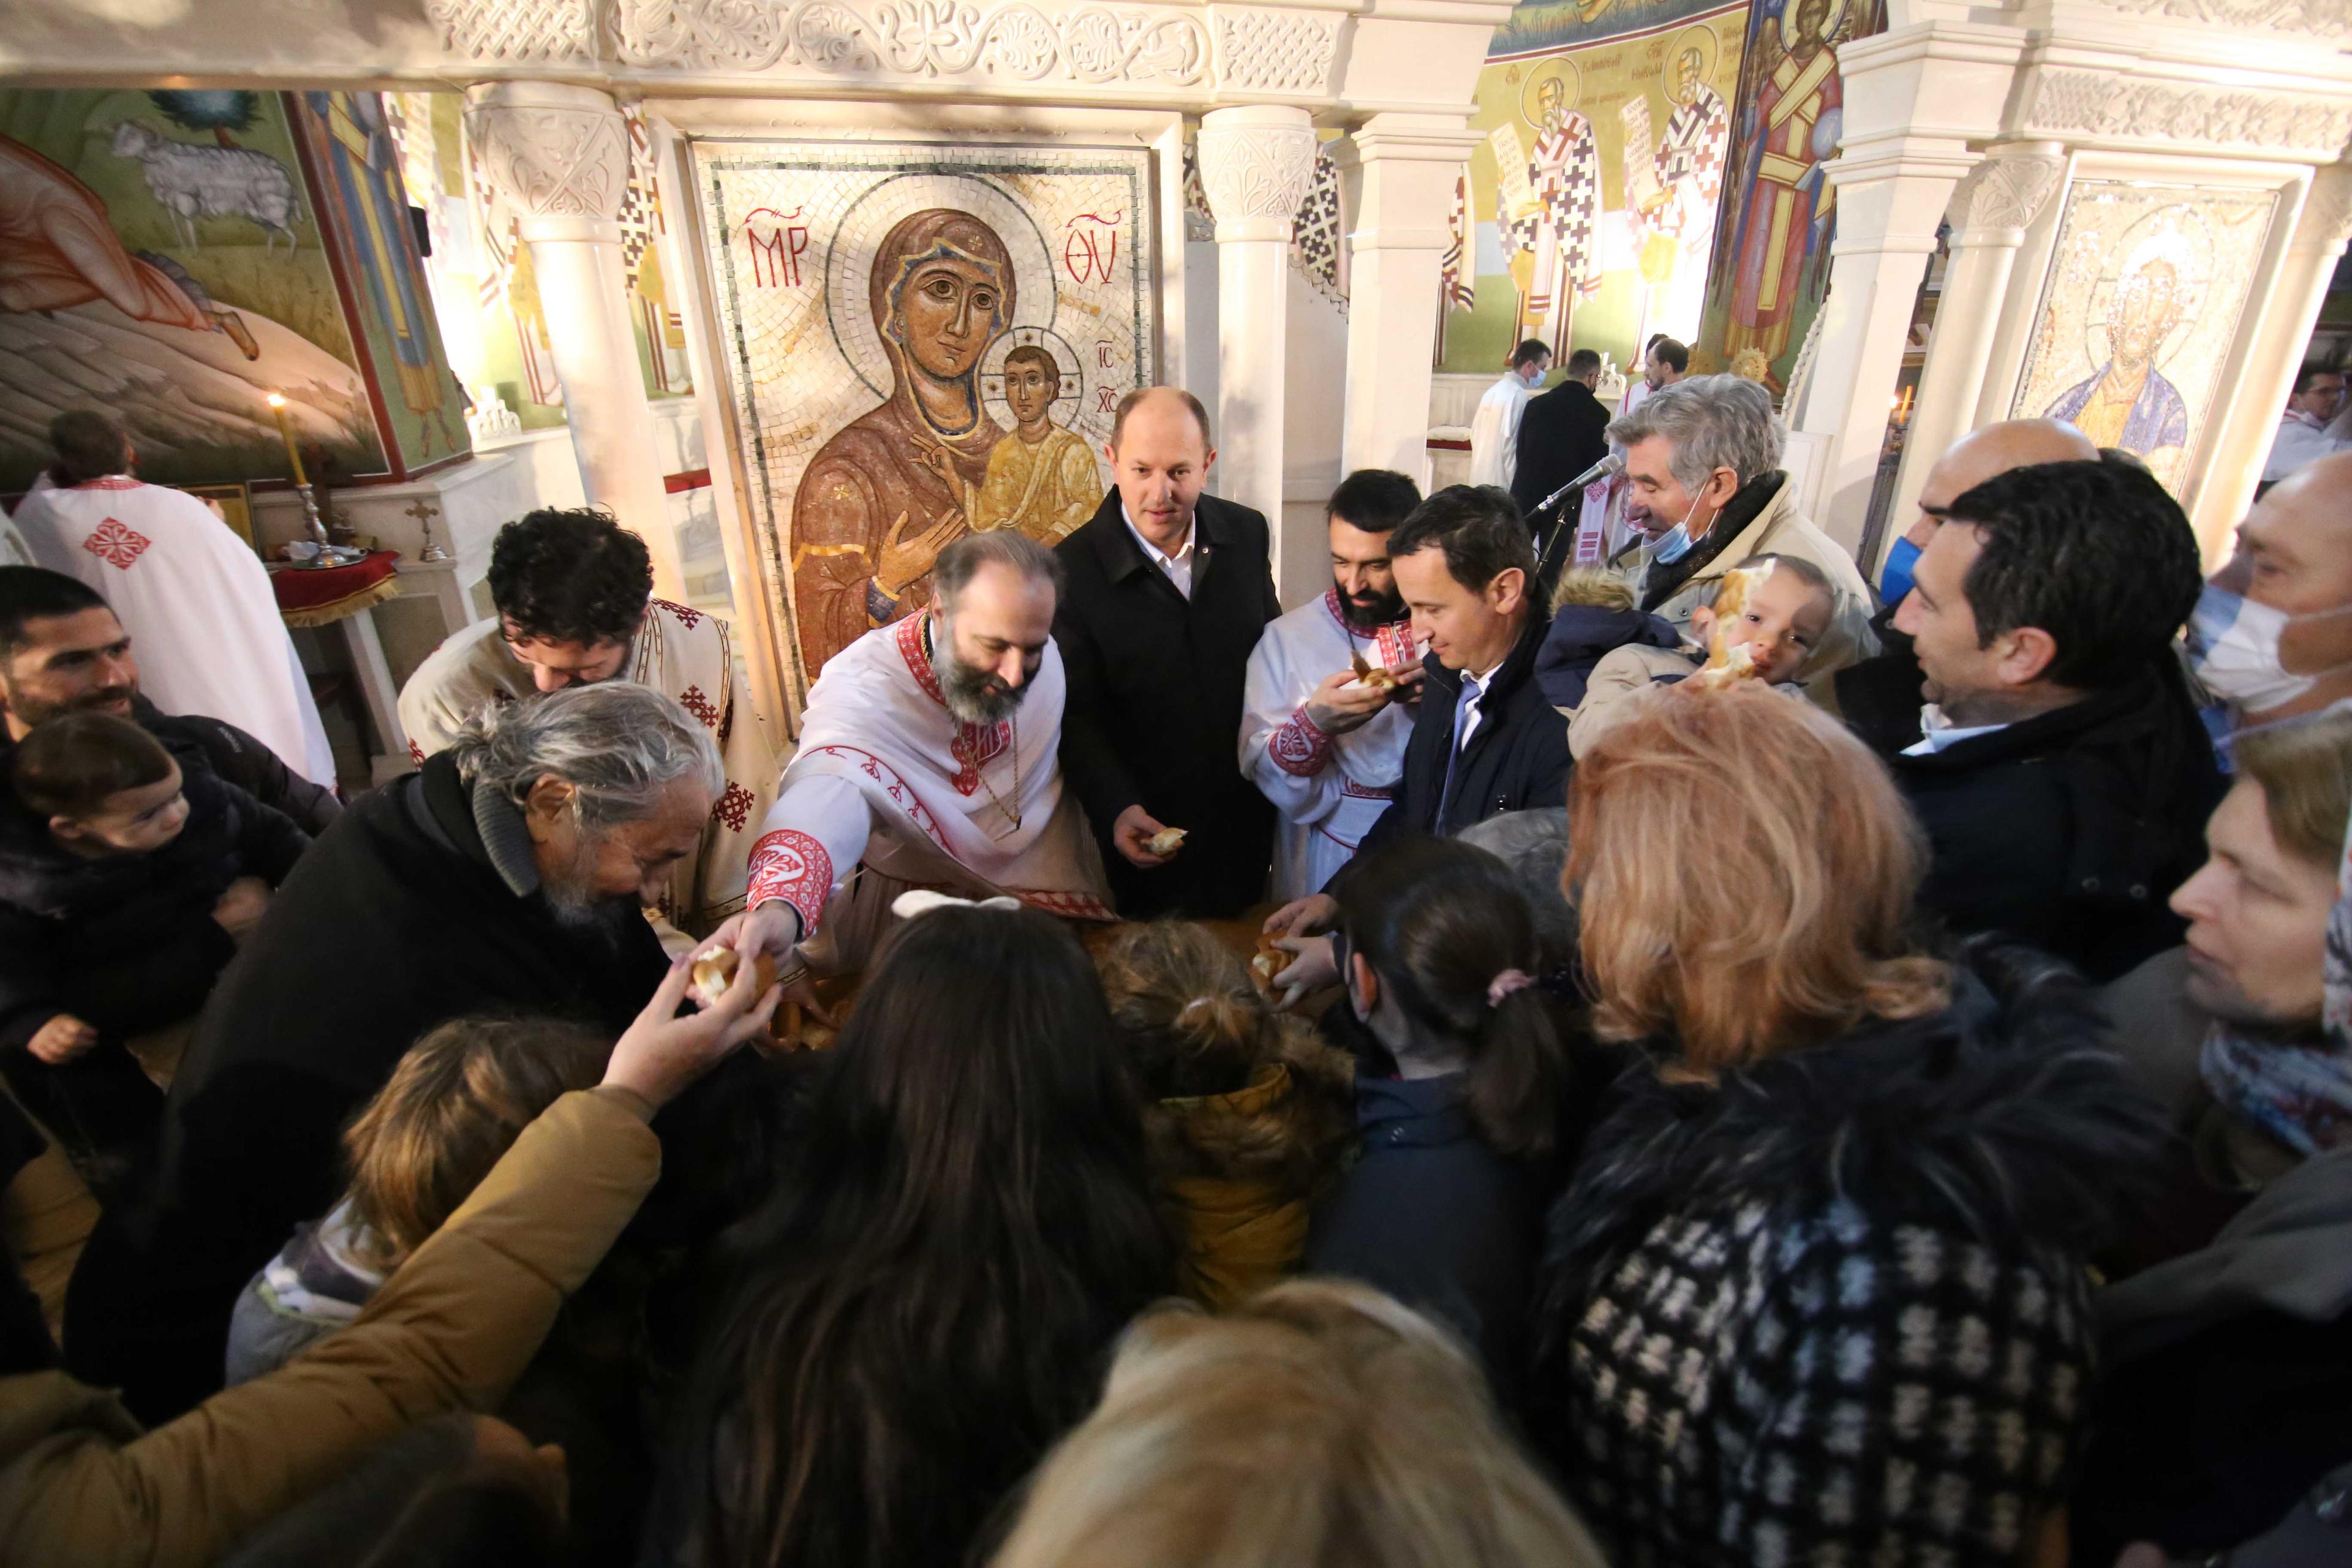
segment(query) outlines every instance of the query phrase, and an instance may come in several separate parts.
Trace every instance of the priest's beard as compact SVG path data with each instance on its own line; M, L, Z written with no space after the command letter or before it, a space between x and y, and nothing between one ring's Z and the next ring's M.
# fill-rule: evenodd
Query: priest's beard
M577 836L574 851L568 864L554 875L542 875L542 892L550 910L560 926L577 931L592 931L610 937L612 929L605 917L605 908L612 900L595 889L595 868L603 836L583 825Z
M1404 619L1406 612L1401 594L1392 586L1383 594L1353 595L1341 592L1339 597L1343 620L1351 630L1360 633L1370 633L1380 626Z
M991 727L1012 717L1029 690L1029 683L1009 688L993 671L964 666L954 655L952 627L944 616L934 622L934 644L929 659L945 706L958 721L980 727Z

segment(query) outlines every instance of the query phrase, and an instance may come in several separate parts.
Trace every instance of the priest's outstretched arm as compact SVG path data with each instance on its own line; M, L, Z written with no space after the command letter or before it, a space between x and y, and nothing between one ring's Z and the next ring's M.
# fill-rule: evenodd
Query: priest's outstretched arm
M835 889L856 869L874 829L871 806L855 783L833 774L811 774L788 782L764 820L761 834L751 851L745 913L721 926L711 940L728 943L747 957L765 952L782 963L791 951L814 933Z

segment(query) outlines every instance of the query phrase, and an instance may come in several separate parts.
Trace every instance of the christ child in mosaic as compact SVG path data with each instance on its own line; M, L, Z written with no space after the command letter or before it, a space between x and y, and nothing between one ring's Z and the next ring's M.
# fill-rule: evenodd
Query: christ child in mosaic
M1092 450L1079 436L1053 423L1050 410L1061 395L1062 372L1051 353L1041 345L1024 344L1009 351L1003 367L1005 398L1016 419L1015 431L994 446L974 508L974 524L979 531L1014 526L1049 547L1094 515L1105 487Z

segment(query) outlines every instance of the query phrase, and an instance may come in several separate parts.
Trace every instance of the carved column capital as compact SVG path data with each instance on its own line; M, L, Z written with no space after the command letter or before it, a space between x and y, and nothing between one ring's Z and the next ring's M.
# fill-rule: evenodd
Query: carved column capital
M608 94L591 89L555 83L519 81L478 87L469 92L465 123L488 178L521 216L524 239L619 239L616 218L625 200L630 167L629 141L625 120Z
M2031 226L2063 184L2067 159L2055 143L2026 143L2012 149L1996 150L1960 180L1946 210L1955 244L2021 243L2023 230Z
M1251 106L1213 110L1203 116L1199 139L1199 165L1205 194L1216 219L1218 241L1290 240L1294 220L1313 178L1318 136L1307 111L1299 108Z

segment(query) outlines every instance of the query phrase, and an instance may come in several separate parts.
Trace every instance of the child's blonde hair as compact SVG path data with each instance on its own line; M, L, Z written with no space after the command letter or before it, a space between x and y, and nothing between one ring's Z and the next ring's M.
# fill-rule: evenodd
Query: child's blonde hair
M402 1058L386 1083L344 1133L354 1249L364 1263L388 1271L399 1266L454 1213L531 1121L565 1092L595 1085L604 1071L611 1043L575 1025L556 1020L467 1017L442 1024L421 1037Z

